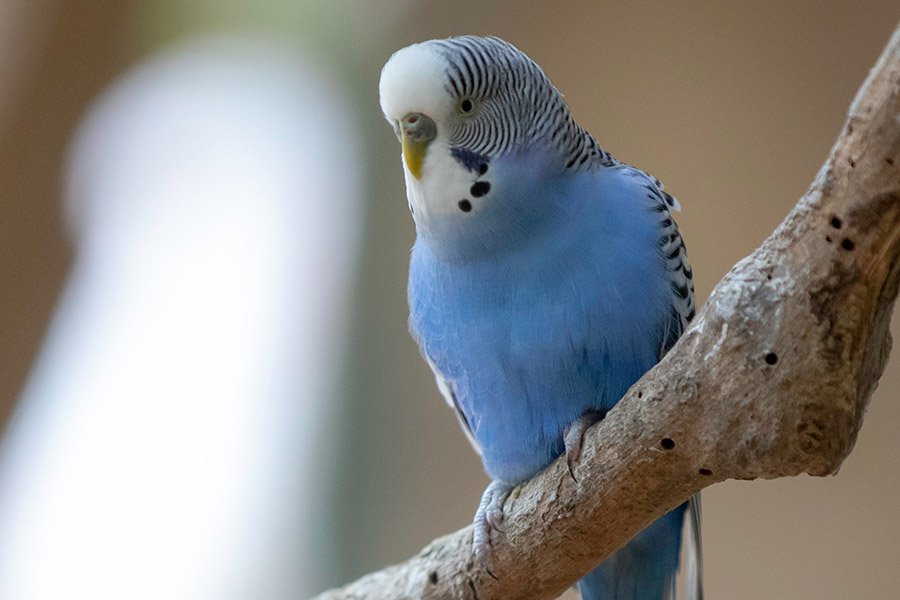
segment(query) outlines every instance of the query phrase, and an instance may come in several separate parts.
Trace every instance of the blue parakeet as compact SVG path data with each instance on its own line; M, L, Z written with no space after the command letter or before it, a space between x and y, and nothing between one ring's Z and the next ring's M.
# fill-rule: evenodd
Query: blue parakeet
M409 206L416 225L408 285L411 331L436 376L437 383L478 452L491 479L475 517L475 551L482 559L489 554L491 530L502 520L502 504L511 489L563 454L577 461L584 429L605 414L637 379L672 346L695 313L692 275L681 236L670 212L679 206L655 178L616 159L574 120L562 96L535 62L503 39L467 36L416 44L397 51L383 67L380 84L381 109L400 139ZM584 600L659 600L673 597L683 541L697 555L688 574L690 597L701 598L699 570L699 504L694 499L659 519L578 583ZM685 515L691 532L681 540Z

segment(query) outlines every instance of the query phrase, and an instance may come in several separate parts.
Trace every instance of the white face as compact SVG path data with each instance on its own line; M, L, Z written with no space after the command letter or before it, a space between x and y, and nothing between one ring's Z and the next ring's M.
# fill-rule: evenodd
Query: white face
M406 47L394 53L382 69L379 87L381 109L391 125L396 125L405 115L412 113L423 113L436 120L451 115L455 108L456 100L447 90L445 75L447 63L437 48L428 42L424 42Z
M479 180L488 167L466 166L452 155L449 139L449 131L477 114L477 99L458 99L449 88L446 76L447 62L438 49L427 41L401 49L392 56L383 68L380 83L380 100L382 111L397 133L403 144L403 162L409 203L417 224L426 228L432 220L441 216L477 214L483 206L490 186L489 182ZM433 138L416 142L407 138L409 118L416 115L432 120L436 128Z

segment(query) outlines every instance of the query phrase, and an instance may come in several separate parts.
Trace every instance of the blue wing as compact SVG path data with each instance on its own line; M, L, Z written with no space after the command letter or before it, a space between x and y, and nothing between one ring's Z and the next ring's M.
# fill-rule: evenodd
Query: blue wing
M477 454L481 456L482 452L480 447L474 436L472 429L462 408L458 401L454 392L451 387L451 383L445 380L440 372L426 355L426 361L433 371L438 389L441 394L450 408L454 410L461 427L468 440Z

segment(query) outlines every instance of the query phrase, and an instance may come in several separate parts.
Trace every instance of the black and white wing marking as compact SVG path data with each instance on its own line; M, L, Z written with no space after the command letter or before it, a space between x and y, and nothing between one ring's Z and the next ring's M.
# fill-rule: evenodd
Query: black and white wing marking
M442 395L450 408L454 410L461 427L471 445L480 458L482 454L481 449L475 439L470 424L457 400L455 393L452 388L452 384L445 380L443 376L432 362L426 356L426 361L434 373L437 386Z
M696 314L693 274L687 255L685 244L671 213L672 210L680 210L680 205L675 198L663 190L662 184L654 177L645 175L651 180L643 184L648 199L652 204L652 209L659 217L659 249L663 256L672 291L670 314L661 338L660 358L666 354L685 330Z
M626 174L636 179L636 183L643 188L645 201L658 220L659 233L658 246L663 258L672 293L669 314L660 337L660 359L672 347L696 314L694 294L693 273L687 257L686 248L677 225L672 216L671 211L680 211L680 205L672 195L664 191L662 184L658 179L632 166L621 163L616 168L627 169Z

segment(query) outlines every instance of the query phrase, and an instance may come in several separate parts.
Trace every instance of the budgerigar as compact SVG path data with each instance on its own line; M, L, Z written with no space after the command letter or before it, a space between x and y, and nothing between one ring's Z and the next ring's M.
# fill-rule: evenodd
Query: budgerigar
M414 44L395 53L383 68L380 83L381 108L400 139L409 206L416 225L408 285L411 331L436 376L438 387L455 411L491 479L475 516L474 545L480 559L489 555L491 532L502 518L502 505L512 486L532 476L562 454L577 461L585 428L607 412L634 382L669 350L695 313L691 270L681 236L669 212L679 206L655 178L612 157L574 120L564 99L533 60L502 39L467 36ZM578 583L584 600L655 600L674 598L685 514L692 529L684 541L699 555L699 506L691 501L659 519ZM698 556L689 578L690 597L701 598Z

